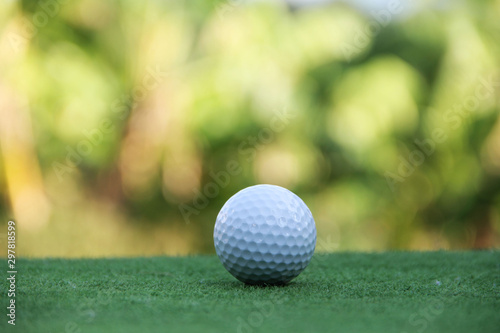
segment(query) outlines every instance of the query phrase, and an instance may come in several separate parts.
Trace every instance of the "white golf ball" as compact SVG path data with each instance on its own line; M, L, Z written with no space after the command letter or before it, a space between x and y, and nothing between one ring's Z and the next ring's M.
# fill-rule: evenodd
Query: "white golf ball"
M226 269L240 281L250 284L284 284L296 277L304 270L310 261L314 252L316 241L316 229L313 217L307 206L297 195L282 187L271 185L256 185L244 189L232 196L224 205L218 215L214 230L214 242L217 255Z

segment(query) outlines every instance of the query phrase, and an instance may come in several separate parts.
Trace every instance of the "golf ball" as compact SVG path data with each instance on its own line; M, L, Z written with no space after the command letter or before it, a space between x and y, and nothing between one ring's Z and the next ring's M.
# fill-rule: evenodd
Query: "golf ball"
M307 206L297 195L282 187L271 185L256 185L244 189L232 196L223 206L217 217L214 232L214 241L216 252L224 267L237 279L248 284L285 284L299 275L306 267L310 261L314 252L316 241L316 229L313 217Z

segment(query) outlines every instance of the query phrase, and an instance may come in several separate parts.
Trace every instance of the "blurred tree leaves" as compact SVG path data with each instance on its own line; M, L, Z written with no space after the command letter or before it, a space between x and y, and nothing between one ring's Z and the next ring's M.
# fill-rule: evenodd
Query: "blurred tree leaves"
M71 2L16 2L0 12L7 20L2 25L2 60L0 88L7 86L28 102L34 137L33 145L53 212L47 225L32 234L32 245L26 245L25 253L36 254L39 235L55 240L81 229L88 242L103 242L81 225L99 225L94 216L106 216L108 237L119 244L121 233L139 234L139 253L212 252L212 227L219 208L230 196L245 186L266 182L286 186L304 198L316 217L320 240L334 235L340 249L410 249L492 247L500 243L500 133L499 116L500 8L497 1L469 1L444 8L428 8L382 23L372 14L363 14L344 5L334 4L291 11L281 3L230 1L182 3L84 0ZM2 215L17 216L11 205L15 201L11 176L2 168L13 156L6 153L6 136L2 136L0 187L3 199ZM45 253L87 255L79 240L64 245L72 249L49 248ZM104 246L101 255L131 253L124 244L118 251ZM12 36L28 41L27 48L14 51ZM62 176L55 171L54 162L67 167ZM153 232L167 238L147 241ZM356 48L355 54L346 53L346 45ZM73 224L67 221L70 215L78 216ZM187 218L181 207L191 209Z

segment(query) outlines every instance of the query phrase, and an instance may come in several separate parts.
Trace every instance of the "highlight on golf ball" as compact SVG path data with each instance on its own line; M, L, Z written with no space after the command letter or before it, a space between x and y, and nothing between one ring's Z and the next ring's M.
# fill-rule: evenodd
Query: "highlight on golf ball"
M248 284L286 284L300 274L307 266L311 259L315 249L316 241L316 227L312 214L307 206L297 195L282 187L273 185L257 185L243 189L230 198L224 205L218 215L214 229L214 243L216 252L224 267L237 279Z

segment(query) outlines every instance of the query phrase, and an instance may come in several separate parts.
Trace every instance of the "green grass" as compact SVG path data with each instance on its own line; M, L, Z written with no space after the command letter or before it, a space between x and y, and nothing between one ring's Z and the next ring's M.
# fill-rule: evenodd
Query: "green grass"
M0 332L72 332L140 332L400 332L500 332L500 251L483 252L436 252L418 253L396 252L376 254L348 253L315 256L308 268L288 286L262 287L248 286L236 280L226 272L216 256L205 256L172 258L166 257L123 259L74 260L52 259L22 259L17 262L18 274L16 302L17 306L17 326L6 325L6 292L2 293L1 303L3 311Z

